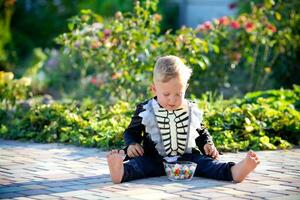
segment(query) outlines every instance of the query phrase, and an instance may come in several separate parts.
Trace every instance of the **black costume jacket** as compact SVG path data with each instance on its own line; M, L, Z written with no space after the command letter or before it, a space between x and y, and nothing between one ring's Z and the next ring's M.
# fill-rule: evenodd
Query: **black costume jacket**
M126 153L129 145L138 143L142 145L144 150L144 155L147 156L153 157L155 159L162 159L155 147L155 143L151 140L148 134L150 134L145 131L145 127L142 123L142 117L139 116L139 114L146 110L142 107L150 101L148 99L148 101L138 104L135 112L128 127L127 128L124 132L124 137L125 143L127 147L124 149ZM201 128L196 130L199 135L196 139L195 141L196 145L196 147L192 149L192 154L205 154L204 149L204 145L208 143L213 144L212 138L209 133L207 129L205 129L202 123L200 126ZM129 159L128 156L125 160Z

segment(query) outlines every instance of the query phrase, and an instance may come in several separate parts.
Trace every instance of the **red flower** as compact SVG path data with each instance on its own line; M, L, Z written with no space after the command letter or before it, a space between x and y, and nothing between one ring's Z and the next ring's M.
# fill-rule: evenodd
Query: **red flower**
M210 21L207 21L203 24L205 29L207 30L211 30L212 29L212 25Z
M275 26L271 24L267 24L267 29L273 32L274 34L277 30Z
M248 32L248 33L253 31L255 27L255 25L251 22L246 22L245 26L244 26L246 31Z
M226 16L221 17L218 21L220 26L221 25L225 25L225 26L229 24L230 21L228 17Z
M239 29L240 27L240 26L239 22L236 21L232 21L230 24L231 28L235 29Z

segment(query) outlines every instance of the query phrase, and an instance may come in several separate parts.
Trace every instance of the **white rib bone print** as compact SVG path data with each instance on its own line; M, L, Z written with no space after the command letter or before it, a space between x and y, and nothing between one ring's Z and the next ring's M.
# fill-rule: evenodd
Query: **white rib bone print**
M154 111L158 125L162 138L165 149L167 155L175 156L176 155L182 155L185 151L185 149L187 137L189 117L187 110L183 109L182 108L174 111L169 111L163 108L159 108L159 109Z

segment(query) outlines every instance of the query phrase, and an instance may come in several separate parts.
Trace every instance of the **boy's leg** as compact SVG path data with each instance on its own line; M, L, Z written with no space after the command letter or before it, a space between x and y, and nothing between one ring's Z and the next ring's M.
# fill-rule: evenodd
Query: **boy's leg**
M233 180L236 182L242 182L250 172L252 172L260 162L260 161L256 153L250 150L247 154L245 158L241 161L232 167L231 169Z
M232 162L224 163L217 160L215 160L210 157L202 155L184 155L182 159L190 161L197 163L197 167L195 172L195 176L199 176L216 179L219 180L223 180L239 182L243 181L249 173L253 171L260 162L259 158L257 156L253 151L249 151L246 156L243 160L236 164Z
M118 183L130 181L132 180L144 178L151 177L163 176L165 174L163 165L162 161L156 160L150 157L144 156L137 157L128 161L123 164L124 155L124 151L121 150L119 153L117 150L113 150L107 155L107 159L109 167L112 180L114 183Z
M164 167L162 161L153 159L152 157L144 156L139 156L124 163L124 173L123 177L122 182L125 182L133 180L151 177L156 177L165 175Z
M231 167L236 164L232 162L227 163L223 163L213 159L210 157L203 155L186 154L182 156L182 160L190 161L193 162L197 163L197 168L196 168L194 176L210 178L220 180L232 181L233 179L231 171Z

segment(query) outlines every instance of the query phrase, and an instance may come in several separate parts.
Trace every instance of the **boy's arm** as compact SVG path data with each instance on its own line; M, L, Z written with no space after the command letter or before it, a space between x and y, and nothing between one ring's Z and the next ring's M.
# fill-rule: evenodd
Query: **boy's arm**
M202 154L206 155L204 148L204 145L207 144L213 144L213 140L207 129L208 128L205 128L203 124L201 124L201 128L199 129L197 129L197 131L199 135L196 139L196 144L201 152L202 152Z
M142 122L142 118L139 115L139 113L143 111L143 104L140 104L138 105L129 125L124 132L124 140L127 147L132 144L141 143L142 141L142 132L143 132L145 128L144 125L140 122Z

